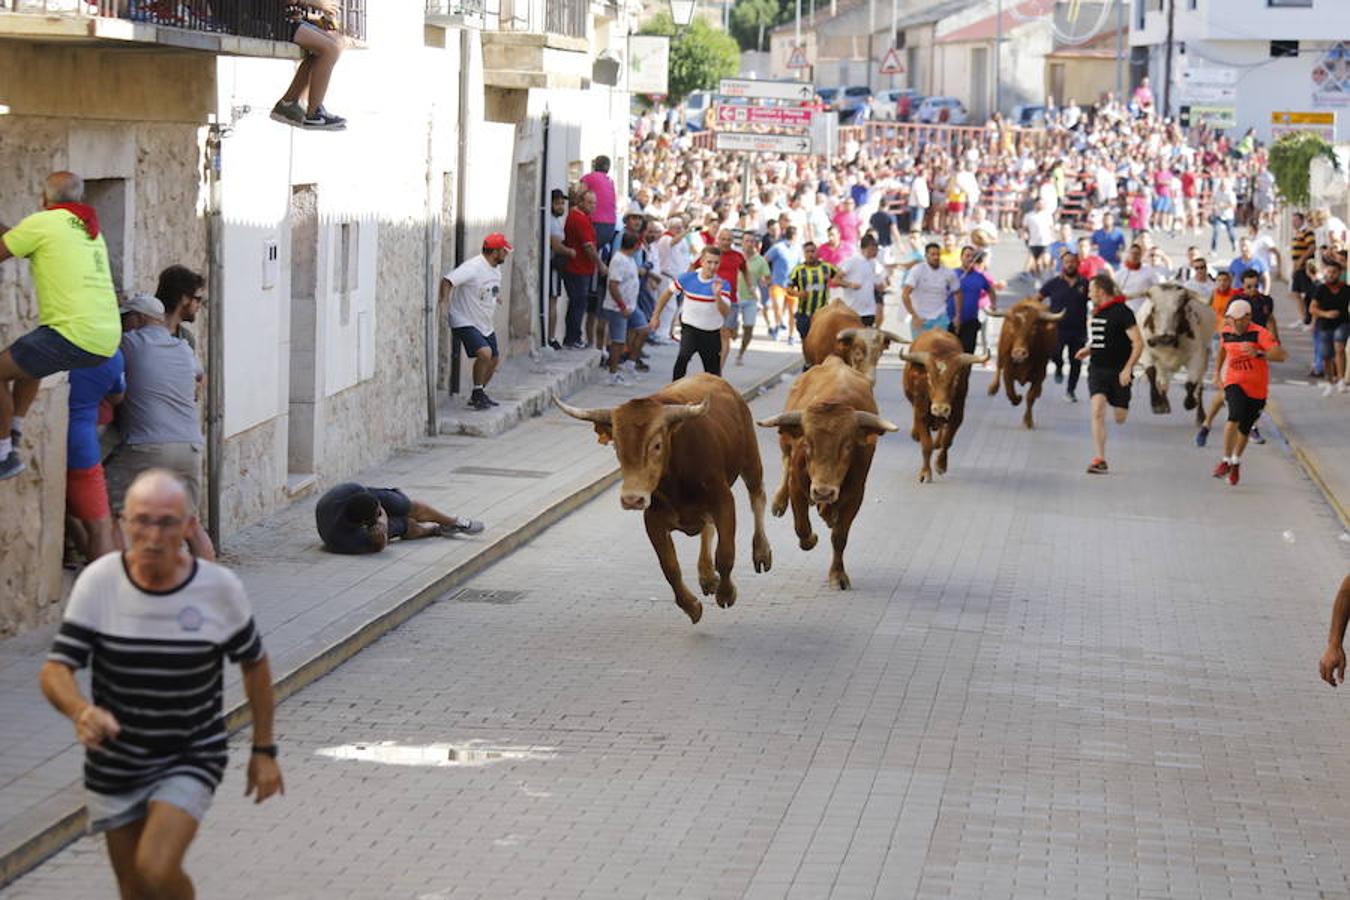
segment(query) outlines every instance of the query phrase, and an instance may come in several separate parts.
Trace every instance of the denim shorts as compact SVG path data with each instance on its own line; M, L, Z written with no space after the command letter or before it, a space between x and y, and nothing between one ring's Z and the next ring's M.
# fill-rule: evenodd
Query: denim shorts
M757 312L757 305L755 300L743 300L732 304L724 322L724 328L734 331L740 329L742 322L746 328L752 328L756 322Z
M104 794L85 790L89 820L88 833L94 834L122 827L145 818L149 810L148 806L151 801L167 803L189 814L200 824L213 800L213 789L197 778L186 774L172 774L158 781L118 794Z
M928 331L936 330L947 331L952 321L944 312L935 317L930 319L921 319L916 323L911 321L911 326L912 336L916 338L921 334Z
M630 314L626 314L615 309L603 308L599 311L608 325L608 342L613 343L624 343L627 337L630 315L639 315L636 311Z
M1329 359L1334 352L1334 343L1346 344L1350 337L1350 322L1344 322L1333 328L1327 329L1321 328L1320 321L1315 333L1316 340L1321 352L1323 359Z
M452 334L459 339L469 357L475 357L479 350L487 346L491 351L491 356L495 358L499 357L499 352L495 333L484 335L474 326L461 326L452 329Z
M25 374L34 379L39 379L64 371L95 366L106 362L109 357L95 355L77 346L51 327L43 325L17 339L10 345L9 350L14 361Z

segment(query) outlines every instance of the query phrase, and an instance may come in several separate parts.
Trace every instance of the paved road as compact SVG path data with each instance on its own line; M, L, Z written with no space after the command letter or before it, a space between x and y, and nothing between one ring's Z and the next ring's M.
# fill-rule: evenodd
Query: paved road
M1330 596L1350 558L1325 505L1277 442L1251 449L1239 489L1208 478L1212 453L1195 449L1183 417L1153 417L1138 397L1132 422L1112 438L1112 476L1089 477L1086 408L1050 395L1031 434L1004 398L985 398L979 373L948 478L917 486L918 450L904 432L883 438L848 558L855 591L840 594L826 587L827 544L799 552L786 520L770 520L776 566L767 576L751 574L743 524L738 604L691 627L672 603L634 514L621 513L613 490L476 580L471 596L446 598L280 708L278 726L289 795L257 809L243 802L239 742L231 771L189 862L203 897L323 898L686 897L1343 897L1350 893L1345 836L1350 819L1343 761L1350 734L1345 697L1315 680ZM85 839L0 894L3 899L109 897L113 887L99 843ZM885 369L878 389L884 415L908 422L897 369ZM451 767L449 744L461 763L503 747L528 757ZM770 433L760 441L770 479L780 472ZM760 414L782 407L783 387L756 402ZM324 750L406 763L335 759ZM680 544L691 571L696 541Z

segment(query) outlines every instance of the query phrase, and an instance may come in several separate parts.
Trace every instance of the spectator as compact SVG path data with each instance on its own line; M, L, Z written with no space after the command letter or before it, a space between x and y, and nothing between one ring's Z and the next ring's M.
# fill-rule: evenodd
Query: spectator
M869 233L863 236L858 253L844 261L839 273L844 302L860 316L865 326L874 327L878 313L877 290L884 282L884 272L878 260L879 244L875 236Z
M598 235L589 217L596 204L596 194L588 189L578 188L564 226L564 244L574 255L563 265L563 282L568 298L565 345L568 349L583 350L590 346L583 340L583 324L587 324L586 333L591 331L590 322L584 321L595 314L589 287L597 271L603 276L607 273L607 268L600 258L598 250Z
M443 277L440 289L439 304L442 309L449 305L449 322L453 335L458 339L473 362L473 388L468 403L471 408L481 411L500 405L487 394L486 389L499 363L499 350L495 333L494 319L497 307L501 302L501 267L513 247L500 232L490 234L484 239L480 254L464 262Z
M1114 213L1108 212L1104 215L1102 228L1092 234L1092 241L1101 257L1113 269L1119 267L1121 262L1121 253L1126 243L1126 238L1122 230L1116 226Z
M548 333L546 342L554 351L562 349L562 344L558 339L558 304L563 292L563 273L565 264L576 256L576 251L565 245L566 195L562 190L553 188L550 199L550 214L548 219L549 239L549 268Z
M1230 244L1230 249L1237 250L1234 228L1236 215L1237 199L1231 179L1222 176L1218 180L1211 199L1212 209L1210 217L1211 231L1211 253L1217 250L1219 231L1221 227L1226 231Z
M1064 254L1060 274L1046 282L1038 291L1053 313L1065 313L1057 326L1058 341L1053 362L1055 383L1063 383L1063 362L1067 351L1069 370L1066 400L1077 403L1076 391L1080 375L1082 361L1078 354L1086 345L1088 312L1092 304L1089 295L1089 280L1082 276L1077 255L1071 251Z
M114 406L120 403L126 391L125 368L120 348L105 362L97 366L72 370L69 375L66 493L66 513L79 525L73 530L76 549L90 562L116 549L118 545L112 521L98 428L99 403L105 401Z
M335 485L319 499L315 509L316 527L326 550L340 554L366 554L382 551L391 539L411 540L436 535L479 534L486 528L481 521L449 516L420 501L411 499L401 489L368 487L349 482Z
M793 326L794 301L787 291L788 276L801 260L801 251L797 244L798 228L794 225L790 225L785 229L783 238L770 247L765 253L764 258L769 263L771 276L770 295L772 307L773 325L769 330L770 339L776 341L781 333L786 330L789 347L793 342Z
M1053 220L1043 200L1038 198L1034 202L1032 211L1026 214L1022 224L1023 236L1028 249L1028 256L1025 269L1038 276L1051 268L1050 261L1046 254L1047 248L1053 241Z
M12 257L29 257L40 322L38 328L20 337L0 354L0 480L15 477L27 468L16 451L27 414L37 394L41 379L59 372L102 365L116 352L121 333L107 250L94 208L83 203L84 186L81 177L71 172L55 172L46 178L42 198L43 211L28 216L11 229L0 224L0 263Z
M190 346L171 335L165 327L162 303L147 294L135 294L120 309L128 315L128 330L120 342L126 371L126 393L121 405L120 428L123 440L108 461L107 476L112 512L120 513L129 486L141 473L154 468L172 472L186 490L191 503L192 521L187 528L187 541L193 553L202 559L214 559L214 547L198 521L204 443L196 397L204 374Z
M677 278L690 270L692 262L695 258L695 238L686 229L685 219L673 215L667 224L667 229L656 244L656 267L659 274L659 283L656 293L658 297L672 286ZM652 333L649 339L654 343L661 344L673 339L675 322L678 311L678 302L670 306L670 313L659 320L651 316Z
M164 310L164 325L171 335L184 341L195 350L196 346L195 338L190 330L182 326L186 323L194 323L198 312L205 303L204 290L207 282L204 277L181 265L173 265L163 270L160 274L155 295L162 303Z
M611 162L608 156L599 155L594 158L592 170L581 178L581 184L587 189L594 192L596 200L593 208L589 213L595 233L597 251L608 251L617 232L618 215L615 185L610 175ZM601 271L593 281L592 288L594 296L598 299L604 283L605 272ZM593 307L590 311L593 317L596 311ZM602 319L596 318L595 322L600 323ZM598 339L595 346L600 347Z
M612 255L608 272L606 294L601 305L601 313L607 321L610 344L607 362L611 385L627 385L631 383L619 369L627 345L633 347L634 362L640 362L638 355L641 342L645 338L646 318L637 307L641 276L634 258L639 250L640 239L637 231L626 228L619 238L619 251ZM629 342L629 328L634 329L635 341Z
M1233 259L1229 267L1229 271L1232 276L1234 284L1241 284L1247 271L1253 271L1257 273L1262 293L1268 293L1270 285L1270 271L1265 262L1254 254L1254 247L1251 239L1244 237L1239 240L1239 256Z
M1320 347L1327 380L1322 396L1330 396L1333 390L1343 393L1350 389L1346 369L1346 344L1350 336L1350 310L1347 306L1350 292L1343 279L1343 268L1339 262L1333 261L1326 264L1326 277L1324 283L1317 287L1309 309L1316 322L1315 339Z
M286 16L289 40L302 48L304 56L296 71L291 84L271 112L271 118L284 124L316 131L337 131L346 129L346 119L325 111L323 104L332 74L343 47L343 39L339 32L337 0L288 0Z
M1302 212L1295 211L1291 215L1291 231L1292 235L1290 250L1290 257L1295 273L1301 270L1305 260L1315 257L1317 248L1316 232L1309 226L1306 218Z

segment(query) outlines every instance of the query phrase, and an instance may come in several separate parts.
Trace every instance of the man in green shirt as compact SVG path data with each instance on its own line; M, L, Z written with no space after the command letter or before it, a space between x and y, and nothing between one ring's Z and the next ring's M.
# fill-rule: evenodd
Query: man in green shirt
M760 243L759 236L747 229L743 234L741 251L747 263L738 276L737 300L725 320L723 361L729 353L730 341L739 325L741 333L741 343L735 362L740 366L752 338L761 291L766 291L770 280L770 266L759 251Z
M0 263L12 257L28 257L39 310L39 328L20 337L0 354L0 480L14 477L25 469L15 446L22 431L23 421L37 393L41 378L55 373L102 364L117 351L122 332L105 241L100 234L96 210L83 203L84 181L72 172L56 172L46 178L43 194L43 211L28 216L11 229L0 223Z

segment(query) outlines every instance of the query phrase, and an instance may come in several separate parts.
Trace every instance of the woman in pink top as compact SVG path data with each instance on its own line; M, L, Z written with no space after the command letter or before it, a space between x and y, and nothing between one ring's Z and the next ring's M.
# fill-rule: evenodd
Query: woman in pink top
M860 236L861 220L854 209L854 201L846 196L841 202L832 220L837 232L842 249L841 253L842 259L848 259L853 255Z

